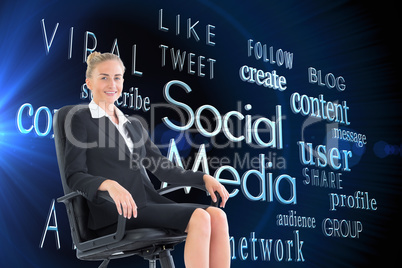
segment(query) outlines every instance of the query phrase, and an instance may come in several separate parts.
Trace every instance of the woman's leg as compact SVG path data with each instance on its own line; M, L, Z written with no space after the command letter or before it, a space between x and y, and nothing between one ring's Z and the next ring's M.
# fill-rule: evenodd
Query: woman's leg
M201 209L196 209L190 219L186 232L188 233L186 242L184 255L186 267L193 268L201 267L203 268L208 267L215 268L213 267L225 268L230 267L230 249L229 242L228 225L225 213L221 209L210 207L205 210Z
M210 248L211 226L211 220L209 214L206 210L198 208L193 213L190 219L186 230L187 236L184 252L184 259L186 267L191 268L205 268L209 267L209 254Z
M209 207L207 210L210 216L211 220L211 228L210 251L210 268L226 268L230 267L230 250L229 235L228 224L226 215L224 211L218 208L213 207Z

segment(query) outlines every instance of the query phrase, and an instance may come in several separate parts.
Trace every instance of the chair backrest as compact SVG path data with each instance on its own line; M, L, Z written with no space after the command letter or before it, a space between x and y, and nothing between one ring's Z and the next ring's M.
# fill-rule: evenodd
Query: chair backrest
M73 191L68 187L65 175L65 158L66 134L66 130L71 130L71 119L75 112L87 106L88 105L70 105L60 108L55 114L53 120L53 128L57 159L64 193L65 194L71 193ZM87 227L89 211L86 199L81 196L77 196L72 202L72 211L68 211L68 215L71 226L72 223L76 228L72 228L72 232L76 232L76 235L72 234L74 243L77 244L94 238L97 236ZM76 236L80 240L78 241L74 241Z

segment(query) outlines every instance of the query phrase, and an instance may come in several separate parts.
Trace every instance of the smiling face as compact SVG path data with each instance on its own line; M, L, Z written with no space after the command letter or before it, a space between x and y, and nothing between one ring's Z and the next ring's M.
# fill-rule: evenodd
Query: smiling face
M116 60L108 60L97 64L90 77L86 79L86 83L88 87L92 92L94 102L103 108L110 107L110 105L114 105L114 103L120 96L122 92L124 79L123 78L124 71L121 63Z

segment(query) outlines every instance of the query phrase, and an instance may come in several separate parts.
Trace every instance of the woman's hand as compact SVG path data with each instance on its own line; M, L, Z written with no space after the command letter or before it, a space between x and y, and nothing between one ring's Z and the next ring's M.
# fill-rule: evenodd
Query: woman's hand
M108 191L109 194L114 201L117 208L118 213L129 219L133 216L135 219L137 216L137 207L135 202L130 193L123 187L117 182L113 180L105 180L100 186L97 190L104 191Z
M229 199L229 194L225 187L213 177L207 174L206 173L203 177L204 182L207 190L211 196L213 202L217 202L217 198L214 192L218 192L222 200L221 201L220 207L224 208L228 199Z

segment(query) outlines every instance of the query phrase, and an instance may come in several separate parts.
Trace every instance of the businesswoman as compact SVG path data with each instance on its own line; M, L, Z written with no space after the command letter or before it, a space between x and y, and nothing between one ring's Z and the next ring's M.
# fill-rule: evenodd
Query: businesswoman
M176 203L160 195L156 192L145 171L145 167L159 179L172 184L193 185L205 185L213 200L216 200L215 191L222 197L221 207L224 207L229 197L227 190L213 177L204 173L185 170L172 164L166 157L162 156L157 147L153 144L139 120L126 118L114 104L122 93L125 68L120 58L114 54L94 52L87 59L86 84L92 92L93 99L87 108L81 109L75 113L71 121L72 139L68 139L66 146L66 176L68 185L71 189L80 191L87 199L90 212L88 227L99 234L113 233L116 229L117 213L127 218L127 229L147 227L156 227L180 230L187 233L184 254L186 267L194 268L217 267L222 268L230 266L230 251L227 219L225 214L221 209L202 205ZM97 191L107 191L116 205L97 198Z

